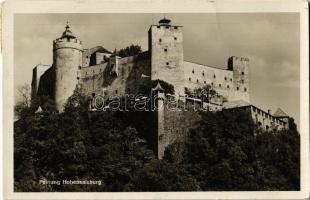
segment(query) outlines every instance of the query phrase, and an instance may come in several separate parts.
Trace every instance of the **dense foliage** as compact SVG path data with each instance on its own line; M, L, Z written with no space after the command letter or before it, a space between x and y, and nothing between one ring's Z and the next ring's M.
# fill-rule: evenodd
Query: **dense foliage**
M42 110L35 112L34 108L25 106L19 109L21 115L14 125L14 185L15 191L172 191L191 191L204 190L209 191L232 190L299 190L299 134L292 124L292 130L274 132L264 132L256 128L247 113L235 112L202 113L202 120L198 127L192 129L186 142L172 144L165 153L165 158L161 160L155 159L152 151L148 149L146 141L140 137L148 133L140 133L130 124L129 115L121 112L88 112L88 100L76 91L65 106L64 112L60 113L56 111L53 101L48 100L41 106ZM102 185L62 185L52 184L48 185L40 184L40 180L102 180Z
M133 56L138 54L142 52L141 46L137 45L130 44L132 45L129 46L119 50L117 53L118 56L123 57Z

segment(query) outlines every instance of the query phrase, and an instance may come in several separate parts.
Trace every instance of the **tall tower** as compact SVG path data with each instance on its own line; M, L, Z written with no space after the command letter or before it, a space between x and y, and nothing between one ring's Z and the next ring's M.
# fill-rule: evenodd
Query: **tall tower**
M184 94L184 77L183 54L183 41L182 26L177 26L171 25L171 20L165 18L160 20L158 25L151 25L148 38L149 40L149 50L151 54L151 76L152 80L160 79L174 86L175 93L176 97Z
M55 78L54 83L54 99L56 104L56 108L60 111L63 111L63 106L67 100L73 93L78 83L78 79L77 76L78 70L82 65L82 53L83 49L82 46L82 42L75 37L71 31L69 25L67 25L66 28L61 37L53 41L53 66Z
M241 99L245 101L250 102L250 91L249 64L249 59L247 58L233 56L228 59L228 70L232 70L233 72L233 79L235 94L233 98L232 96L232 100L236 100Z

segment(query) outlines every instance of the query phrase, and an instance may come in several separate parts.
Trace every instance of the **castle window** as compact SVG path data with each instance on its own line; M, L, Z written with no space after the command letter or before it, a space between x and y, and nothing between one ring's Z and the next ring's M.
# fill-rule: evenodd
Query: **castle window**
M169 65L169 62L166 62L166 65Z
M211 85L213 86L214 85L212 81Z
M130 88L127 88L127 92L129 93L130 92Z
M214 73L214 78L216 78L216 75Z
M244 72L241 72L242 75L244 75Z
M169 26L166 26L166 29L169 29Z
M77 77L77 81L78 80L81 78Z
M87 72L84 74L87 75Z
M237 90L239 90L239 87L237 87Z
M79 66L78 69L81 69L81 66Z
M174 40L177 40L177 37L174 37Z
M230 88L229 84L228 86L227 84L227 88Z
M197 83L199 83L199 80L197 78Z
M115 90L115 94L118 94L118 90Z
M232 82L232 78L230 78L231 83Z
M191 81L191 78L189 78L189 81Z
M162 39L159 39L159 42L162 42Z
M160 26L157 26L157 28L160 28Z
M224 77L225 82L227 79L227 77Z
M89 58L89 56L86 56L86 58Z
M270 129L269 128L268 124L267 126L266 124L266 130Z
M244 92L247 92L247 88L244 88Z
M206 81L204 81L204 84L206 84Z
M165 47L164 51L167 52L167 49Z
M177 25L176 27L175 25L174 29L178 29Z
M244 83L244 80L241 80L242 83Z
M221 84L219 84L219 87L221 87Z
M194 74L194 70L192 70L193 75Z
M202 76L206 75L204 74L206 73L202 72Z

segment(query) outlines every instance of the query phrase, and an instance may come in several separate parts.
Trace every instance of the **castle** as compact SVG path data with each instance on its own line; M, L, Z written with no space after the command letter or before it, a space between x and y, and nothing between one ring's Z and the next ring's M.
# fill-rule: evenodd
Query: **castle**
M148 33L148 51L143 52L133 56L124 57L120 57L101 46L99 46L89 49L83 49L82 43L71 31L68 24L65 30L59 38L53 41L53 63L51 66L43 65L38 65L33 69L32 86L32 98L44 95L50 95L55 101L58 110L62 111L64 103L73 93L76 88L80 88L85 94L90 95L94 97L98 95L103 96L106 100L117 95L121 96L128 93L137 94L140 85L147 80L161 80L173 85L175 93L174 98L184 101L189 101L192 99L186 97L186 91L193 91L198 88L202 88L208 85L218 94L209 100L207 105L212 110L239 108L249 109L254 120L259 124L266 129L273 127L281 128L287 128L288 124L288 115L281 110L273 115L258 108L250 104L249 65L249 59L241 57L231 56L228 60L226 69L217 68L184 60L183 51L183 39L182 26L173 25L169 19L164 18L160 20L158 24L150 26ZM162 156L165 147L172 142L171 138L166 139L166 142L162 142L164 139L159 138L157 146L161 145L164 147L156 149L158 157ZM158 121L167 119L159 113L158 116ZM158 126L158 137L163 134ZM164 126L162 130L164 133Z

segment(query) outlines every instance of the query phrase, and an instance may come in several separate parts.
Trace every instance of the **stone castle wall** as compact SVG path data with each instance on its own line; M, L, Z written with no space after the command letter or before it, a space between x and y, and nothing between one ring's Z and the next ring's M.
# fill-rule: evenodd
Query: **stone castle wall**
M83 68L79 71L80 78L79 82L85 94L92 94L101 95L105 97L121 96L127 93L130 94L137 94L139 87L147 78L142 77L142 73L150 78L150 61L148 52L144 52L138 55L122 58L115 58L118 62L106 62L101 64Z

